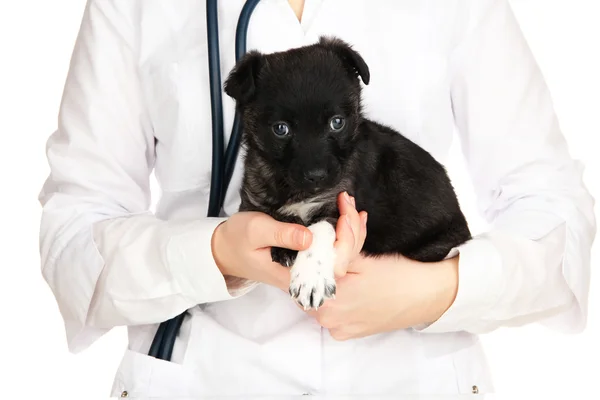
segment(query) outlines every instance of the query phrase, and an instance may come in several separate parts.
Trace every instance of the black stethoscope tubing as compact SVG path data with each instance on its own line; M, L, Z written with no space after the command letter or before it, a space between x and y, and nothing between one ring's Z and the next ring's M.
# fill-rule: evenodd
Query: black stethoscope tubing
M224 200L233 172L239 151L241 141L242 129L240 117L236 111L232 131L227 148L225 149L224 140L222 93L219 50L218 19L218 0L207 0L206 8L208 53L211 103L212 127L212 160L211 181L209 203L207 217L219 217L223 206ZM171 319L160 324L151 345L148 355L163 360L170 361L177 336L186 313L186 311ZM260 0L246 0L238 19L235 41L235 51L236 63L246 54L246 40L249 22L251 16L256 6Z

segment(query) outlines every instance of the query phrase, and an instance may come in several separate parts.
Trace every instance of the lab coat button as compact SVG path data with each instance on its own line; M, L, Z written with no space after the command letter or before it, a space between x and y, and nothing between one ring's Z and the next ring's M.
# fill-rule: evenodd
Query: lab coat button
M126 391L124 391L122 392L120 397L123 398L127 398L128 396L128 392Z
M479 392L479 390L477 386L475 385L473 385L472 388L472 393L474 394L478 394Z

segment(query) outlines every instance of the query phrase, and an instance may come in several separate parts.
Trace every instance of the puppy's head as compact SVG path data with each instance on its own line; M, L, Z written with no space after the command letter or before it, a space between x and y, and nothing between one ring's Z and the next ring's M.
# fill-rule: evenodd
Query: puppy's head
M361 120L360 79L367 85L370 78L368 66L360 55L344 42L338 39L321 38L319 43L282 52L266 54L251 51L236 65L225 82L225 92L236 100L237 107L242 116L244 131L243 139L248 151L248 156L256 155L269 165L274 178L286 183L290 189L307 193L319 192L335 186L340 180L356 139L358 126Z

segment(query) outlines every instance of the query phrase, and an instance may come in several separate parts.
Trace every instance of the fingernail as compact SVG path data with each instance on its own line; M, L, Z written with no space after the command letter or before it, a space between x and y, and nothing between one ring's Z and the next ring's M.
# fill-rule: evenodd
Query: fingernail
M352 204L351 201L349 194L346 192L344 192L344 197L347 203Z
M355 198L354 197L350 197L351 201L351 204L354 206L352 207L356 207L355 200Z
M305 232L302 230L297 230L294 234L295 239L296 243L303 247L305 245L306 237L306 232Z
M366 212L364 218L363 223L366 228L367 223L368 215Z

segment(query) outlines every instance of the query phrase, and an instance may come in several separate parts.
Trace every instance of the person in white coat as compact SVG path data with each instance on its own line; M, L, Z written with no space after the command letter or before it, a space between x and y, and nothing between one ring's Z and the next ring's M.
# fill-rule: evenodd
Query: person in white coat
M479 209L491 227L459 248L457 256L439 263L423 264L403 259L366 260L357 255L364 237L364 215L342 201L341 210L353 223L338 228L338 252L348 264L348 274L338 279L337 297L315 312L302 311L287 294L288 270L270 261L268 246L305 249L312 239L306 228L280 223L263 214L237 212L242 163L238 161L220 218L206 218L211 171L211 119L204 1L120 0L88 0L72 57L59 112L58 128L47 141L47 155L51 171L38 197L43 207L40 237L42 273L53 292L65 324L69 350L78 354L115 326L128 326L129 344L115 378L111 395L132 398L156 397L317 395L486 394L495 390L477 335L502 327L539 323L562 332L579 333L586 327L591 245L595 237L594 202L582 181L582 164L571 158L555 114L548 89L507 0L304 0L266 0L259 2L250 22L247 47L267 53L314 43L320 35L336 35L354 46L369 64L372 80L363 90L366 115L396 128L444 163L456 128L477 195ZM222 75L233 68L235 28L243 0L220 1L219 16ZM188 310L170 362L146 355L159 323ZM151 212L150 178L153 171L162 192L155 211ZM224 95L225 132L230 132L234 114L234 101Z

